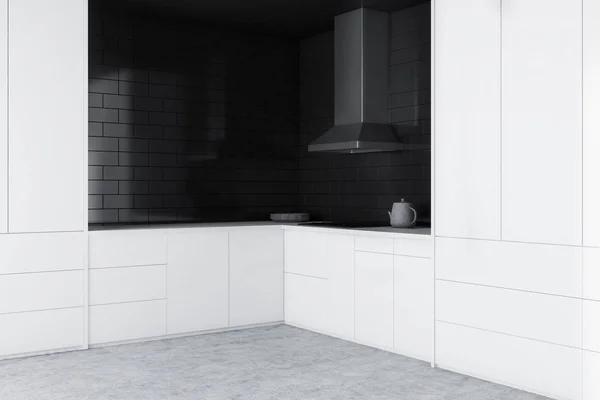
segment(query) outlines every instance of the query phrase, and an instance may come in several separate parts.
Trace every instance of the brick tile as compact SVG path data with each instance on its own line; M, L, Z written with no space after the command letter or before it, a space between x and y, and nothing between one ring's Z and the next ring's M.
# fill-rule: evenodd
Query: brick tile
M119 82L114 80L93 78L89 80L89 93L98 93L119 94Z
M88 220L90 224L113 223L119 222L118 210L88 210Z
M108 209L133 208L133 195L104 195L103 199L104 209Z
M103 107L103 95L98 93L89 93L88 98L88 106L91 107L95 107L99 108Z
M88 136L102 136L103 134L103 124L101 123L95 122L92 122L88 123Z
M119 153L115 152L110 152L88 151L88 164L93 166L118 165L119 156L118 158Z
M88 140L88 149L91 151L119 151L118 144L118 139L101 137L89 137Z
M144 194L148 193L148 181L139 181L123 180L119 182L119 194Z
M148 124L148 112L144 111L122 110L118 110L118 122L124 124Z
M128 110L133 108L133 96L116 95L112 95L104 94L104 108L112 108L117 109Z
M101 194L99 195L108 194L118 194L118 182L114 181L90 181L88 184L89 195Z
M119 212L119 222L148 222L148 209L120 209Z
M89 122L105 122L112 123L119 122L119 115L117 110L98 108L89 108Z
M133 125L123 124L111 123L104 124L104 137L112 137L125 138L133 136Z
M103 168L103 175L105 180L133 180L134 171L133 167L113 166L107 166Z

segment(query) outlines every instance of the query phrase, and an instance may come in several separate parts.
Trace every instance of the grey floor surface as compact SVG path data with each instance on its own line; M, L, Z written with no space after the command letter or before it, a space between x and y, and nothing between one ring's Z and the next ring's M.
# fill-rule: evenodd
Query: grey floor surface
M352 400L356 399L383 400L395 399L402 400L538 400L544 398L480 380L432 368L426 363L299 329L283 325L277 326L149 342L0 362L0 400L122 399L126 400L183 399L206 400L252 399Z

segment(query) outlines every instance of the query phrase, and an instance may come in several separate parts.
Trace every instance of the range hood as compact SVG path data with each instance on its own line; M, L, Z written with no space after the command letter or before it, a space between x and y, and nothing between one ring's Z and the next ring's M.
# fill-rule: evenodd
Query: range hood
M335 17L334 46L334 127L309 144L308 152L317 152L361 153L395 151L402 150L403 146L390 123L388 92L389 54L389 13L362 8Z

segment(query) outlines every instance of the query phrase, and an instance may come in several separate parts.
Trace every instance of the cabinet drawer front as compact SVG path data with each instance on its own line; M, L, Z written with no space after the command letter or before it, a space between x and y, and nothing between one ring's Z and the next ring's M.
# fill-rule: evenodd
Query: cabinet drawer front
M440 279L493 286L544 293L576 297L581 297L581 263L582 257L581 248L573 247L460 239L436 238L436 277Z
M73 307L81 307L83 303L83 271L65 271L63 272L56 272L9 275L0 276L0 314L28 311L55 309Z
M600 248L583 248L583 298L600 301Z
M285 271L308 276L324 278L328 278L328 272L325 260L327 255L327 233L291 231L289 230L285 232Z
M90 247L89 252L90 268L102 268L132 266L155 265L166 264L166 237L164 233L158 232L130 231L132 232L99 232L90 235Z
M355 338L360 341L380 347L391 348L394 343L394 282L393 255L359 252L355 252Z
M285 311L285 322L305 328L327 333L328 329L328 281L324 279L297 275L285 273L285 299L284 303Z
M584 300L583 311L583 348L587 350L591 350L596 352L600 352L600 302Z
M355 250L359 251L380 253L389 254L394 254L394 242L392 238L388 238L376 236L363 236L357 235L355 238Z
M433 253L433 239L400 239L396 238L394 241L394 254L398 255L407 256L418 257L431 258Z
M0 315L0 327L10 327L10 329L0 329L0 357L21 354L83 346L83 307L66 309L30 312Z
M0 235L0 274L76 270L82 270L84 266L86 241L87 235L83 233L44 233L38 234Z
M157 300L155 301L148 301L131 303L91 306L89 309L89 340L90 344L95 344L148 338L166 335L166 300Z
M581 350L537 341L439 322L436 322L436 362L439 367L479 378L529 391L553 398L568 399L579 399L581 395Z
M89 289L90 305L94 305L118 303L137 301L162 299L166 299L166 266L160 265L158 266L134 267L128 267L90 270L89 279Z
M436 319L442 321L538 340L575 347L581 347L581 300L549 295L450 282L438 281L436 285Z
M600 377L600 353L596 353L587 351L584 351L583 374L583 400L596 400L600 399L600 379L597 378Z

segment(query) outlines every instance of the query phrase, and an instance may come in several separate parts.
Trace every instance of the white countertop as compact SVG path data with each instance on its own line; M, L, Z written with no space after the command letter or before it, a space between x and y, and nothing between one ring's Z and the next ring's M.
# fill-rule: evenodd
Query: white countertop
M247 222L226 222L204 223L199 222L191 223L147 224L116 225L94 226L89 227L89 232L100 232L130 230L162 230L185 229L218 228L246 228L267 227L316 231L327 231L336 232L345 231L353 233L380 235L400 237L409 237L417 239L425 239L430 237L431 233L431 228L414 228L402 229L390 227L350 228L335 227L324 225L309 225L287 224L269 221L249 221Z

